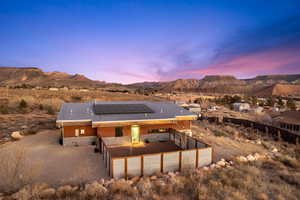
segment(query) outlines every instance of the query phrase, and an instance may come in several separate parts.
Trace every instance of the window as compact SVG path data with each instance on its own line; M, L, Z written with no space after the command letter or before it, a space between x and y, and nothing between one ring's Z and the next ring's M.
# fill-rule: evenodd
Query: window
M75 136L78 137L79 135L79 129L75 129Z
M119 137L123 136L123 128L122 127L118 127L116 128L115 129L115 137Z
M154 129L148 130L148 133L168 133L169 131L169 129L167 128L161 128L157 129Z
M81 129L80 132L81 135L85 134L85 130L83 129Z

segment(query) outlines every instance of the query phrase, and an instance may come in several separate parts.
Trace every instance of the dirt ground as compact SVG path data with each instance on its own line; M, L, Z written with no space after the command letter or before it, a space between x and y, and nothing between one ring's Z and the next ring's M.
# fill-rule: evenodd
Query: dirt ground
M214 153L214 157L213 161L215 162L223 158L231 161L234 157L242 155L247 155L255 153L265 153L268 151L260 144L254 144L249 141L245 140L240 140L240 136L235 138L234 133L239 133L239 131L233 127L226 127L222 125L217 126L216 124L209 124L208 122L196 121L192 123L192 130L193 136L199 139L203 142L212 146ZM225 135L216 136L220 131Z
M79 183L91 180L96 180L102 178L107 178L107 175L101 155L98 153L94 153L94 146L68 147L64 147L58 144L59 136L59 130L46 130L33 135L27 136L18 141L10 142L0 146L0 160L3 160L6 153L10 153L16 151L16 149L21 148L25 150L27 166L32 168L33 170L37 168L39 172L37 177L34 180L38 182L46 182L52 185Z

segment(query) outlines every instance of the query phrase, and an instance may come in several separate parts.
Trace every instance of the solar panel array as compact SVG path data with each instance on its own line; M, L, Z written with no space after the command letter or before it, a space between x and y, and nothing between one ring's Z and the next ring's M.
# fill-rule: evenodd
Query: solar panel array
M101 115L102 114L133 114L150 113L154 113L154 111L144 104L95 104L94 107L94 113L97 114Z

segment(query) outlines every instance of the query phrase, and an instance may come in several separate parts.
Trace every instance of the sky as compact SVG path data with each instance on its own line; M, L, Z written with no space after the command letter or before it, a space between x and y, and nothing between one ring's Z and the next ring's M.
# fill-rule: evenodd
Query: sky
M207 75L233 75L239 78L250 78L258 75L273 74L291 74L300 73L300 0L237 0L224 1L204 0L56 0L0 0L0 66L33 67L38 67L45 71L60 71L75 74L82 74L94 80L100 80L108 82L127 83L150 81L168 81L183 78L193 78L200 79Z

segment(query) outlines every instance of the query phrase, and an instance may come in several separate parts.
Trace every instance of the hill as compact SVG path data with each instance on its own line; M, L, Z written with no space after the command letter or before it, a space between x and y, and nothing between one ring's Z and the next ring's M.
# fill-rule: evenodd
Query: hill
M295 96L300 96L300 85L281 84L280 84L273 84L275 85L267 86L261 89L254 93L257 96L272 96L270 95L279 96L286 96L290 95Z
M125 87L119 84L112 83L108 83L101 81L92 80L88 78L83 75L77 74L74 75L63 72L43 72L41 69L33 67L17 68L19 67L0 67L0 86L10 86L15 87L25 85L36 87L36 86L45 87L58 87L81 88L100 88L115 87L120 89L124 89Z

